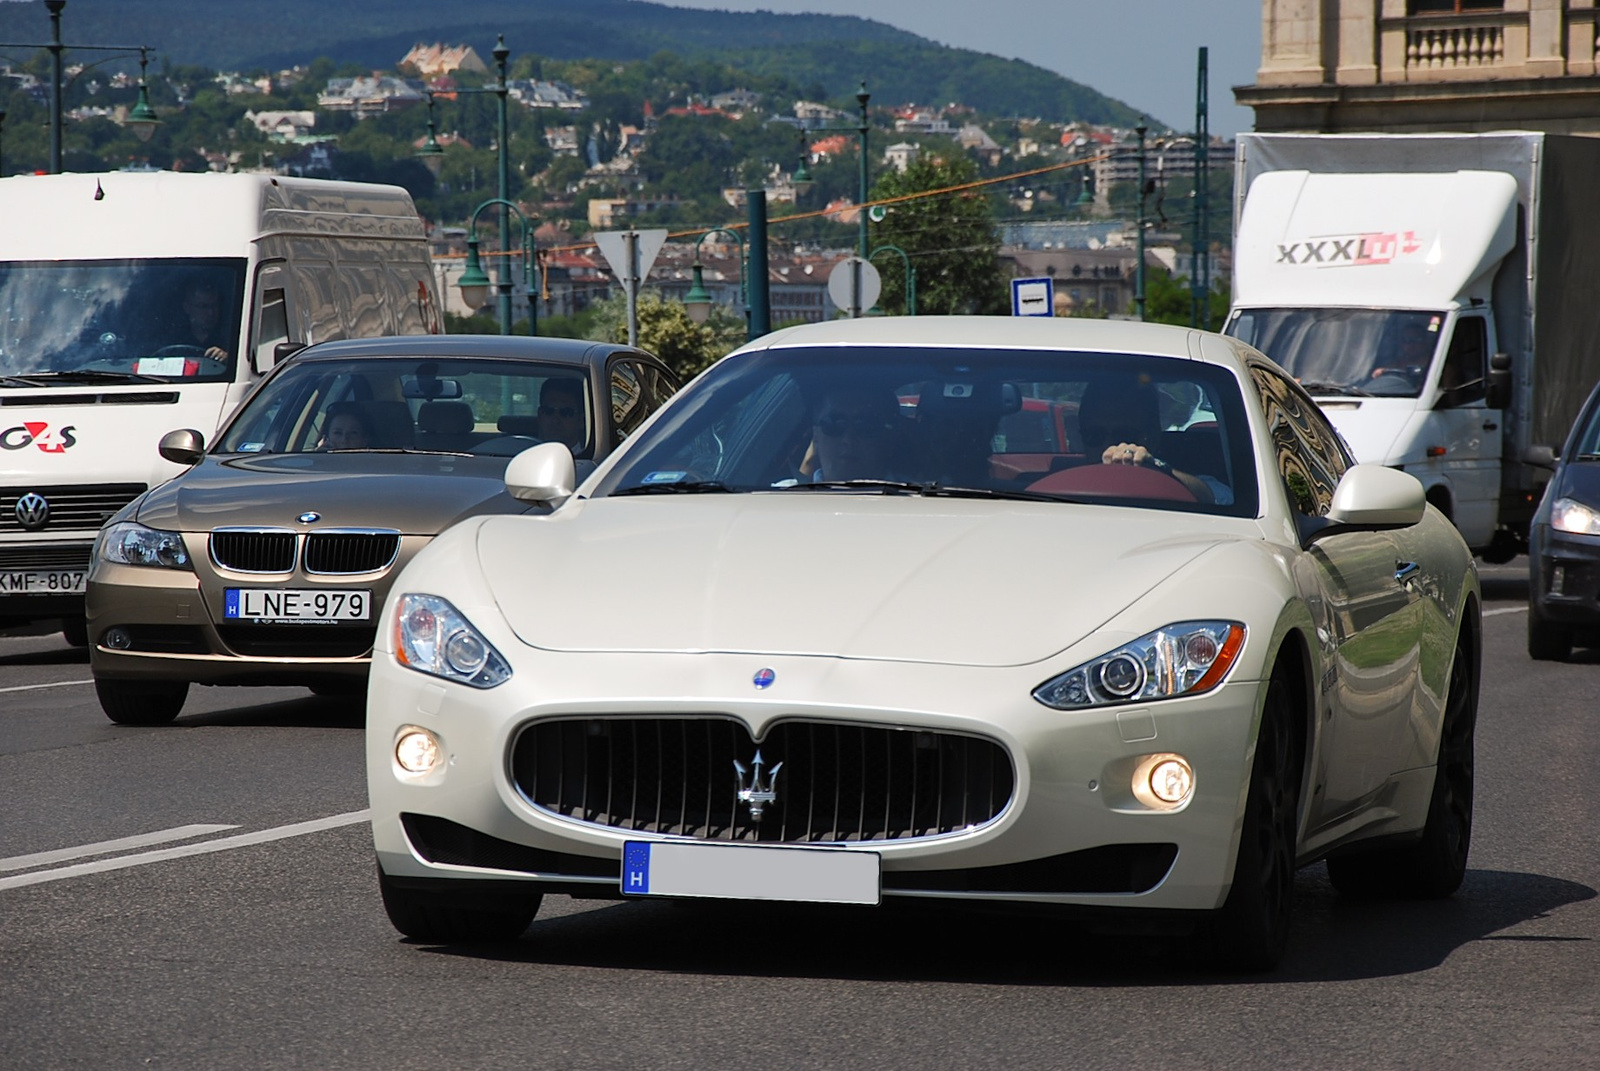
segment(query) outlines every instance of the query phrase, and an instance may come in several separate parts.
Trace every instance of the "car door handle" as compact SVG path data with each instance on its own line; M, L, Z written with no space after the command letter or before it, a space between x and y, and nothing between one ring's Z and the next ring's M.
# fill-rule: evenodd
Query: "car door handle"
M1494 421L1485 421L1482 426L1483 430L1488 431L1497 430L1498 426Z
M1414 562L1397 562L1394 577L1397 582L1403 585L1416 577L1420 572L1420 566Z

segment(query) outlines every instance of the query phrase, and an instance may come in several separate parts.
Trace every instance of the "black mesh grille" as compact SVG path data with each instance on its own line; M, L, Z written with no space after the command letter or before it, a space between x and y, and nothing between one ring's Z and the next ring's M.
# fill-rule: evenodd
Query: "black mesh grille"
M304 560L305 569L309 572L325 574L364 573L382 570L392 563L399 549L399 535L391 533L312 532L307 538Z
M565 876L603 877L620 881L620 862L615 859L603 859L542 850L502 840L443 818L406 813L401 816L406 835L423 859L436 863Z
M23 547L0 547L0 571L65 570L81 570L89 567L93 544L73 544Z
M147 489L145 484L116 484L110 485L46 486L12 487L0 488L0 532L25 531L15 513L18 500L31 492L42 496L49 503L49 520L44 530L67 529L98 529L112 516Z
M516 739L512 774L519 788L534 805L571 819L617 829L718 840L799 843L893 840L944 835L984 824L1002 812L1013 792L1013 771L1006 751L994 741L948 733L803 721L775 724L759 745L766 774L782 763L775 782L776 801L766 806L761 822L752 822L750 805L739 803L735 760L751 771L757 747L742 724L722 718L552 720L533 724Z
M369 654L377 632L374 626L350 627L306 624L278 626L222 626L218 628L219 635L228 648L240 655L257 657L312 658L349 658Z
M234 571L264 573L284 573L292 571L294 566L296 536L291 532L217 531L210 536L211 555L214 562L220 567Z

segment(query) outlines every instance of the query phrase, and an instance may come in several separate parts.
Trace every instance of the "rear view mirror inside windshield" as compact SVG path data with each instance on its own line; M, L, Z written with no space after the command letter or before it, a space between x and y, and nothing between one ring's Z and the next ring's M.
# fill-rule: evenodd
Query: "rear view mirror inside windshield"
M424 375L402 376L402 390L405 398L430 400L445 399L458 399L462 397L462 386L459 380Z

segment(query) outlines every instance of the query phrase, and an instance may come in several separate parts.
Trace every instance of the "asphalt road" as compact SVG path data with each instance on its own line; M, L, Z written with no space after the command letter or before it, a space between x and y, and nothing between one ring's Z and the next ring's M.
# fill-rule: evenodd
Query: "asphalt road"
M1486 568L1486 660L1478 739L1478 798L1471 870L1459 895L1443 903L1350 903L1334 894L1320 865L1298 877L1295 933L1283 968L1265 977L1207 975L1165 941L1087 938L1047 918L1006 914L581 902L552 896L521 942L495 950L406 943L388 926L376 890L365 802L359 705L291 690L197 690L173 728L113 727L97 709L84 655L53 637L0 637L0 1068L741 1068L1362 1068L1600 1068L1600 794L1583 786L1594 761L1600 652L1580 651L1568 665L1533 664L1524 652L1525 559L1508 566Z

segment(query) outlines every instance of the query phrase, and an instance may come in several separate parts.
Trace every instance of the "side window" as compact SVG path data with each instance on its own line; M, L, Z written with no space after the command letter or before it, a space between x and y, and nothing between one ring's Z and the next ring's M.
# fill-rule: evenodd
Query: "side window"
M257 275L254 319L250 353L252 368L261 374L271 368L274 362L274 351L277 345L290 340L289 317L286 288L287 278L281 266L263 266Z
M1463 316L1457 320L1440 378L1440 387L1444 394L1440 401L1440 407L1455 407L1482 400L1486 395L1487 349L1486 321L1480 316Z
M1350 463L1335 432L1321 412L1286 380L1260 366L1252 366L1251 373L1260 397L1279 471L1293 507L1306 516L1324 516L1330 507L1334 490Z
M609 380L612 415L618 441L624 440L641 425L651 409L645 397L638 362L622 359L614 362L610 369Z

